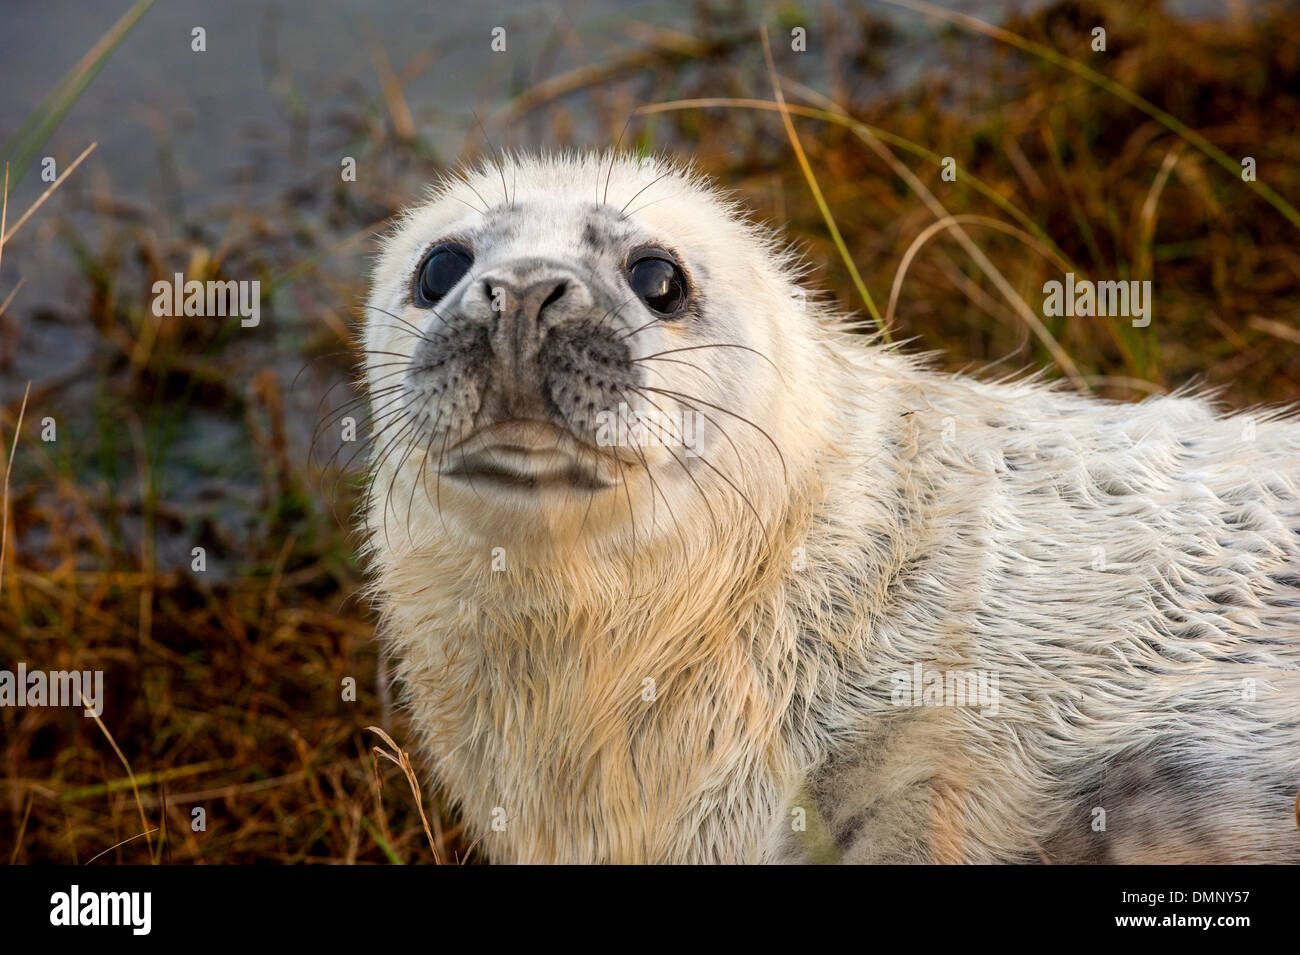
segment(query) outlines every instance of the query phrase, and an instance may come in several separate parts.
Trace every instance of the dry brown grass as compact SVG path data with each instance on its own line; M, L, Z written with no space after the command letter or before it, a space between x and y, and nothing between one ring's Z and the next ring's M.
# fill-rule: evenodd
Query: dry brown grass
M193 278L264 276L275 292L263 318L293 332L277 341L278 357L313 362L326 383L349 374L351 306L362 295L364 238L436 169L412 138L400 85L411 70L375 53L387 100L353 123L385 165L366 183L321 197L326 233L306 242L276 209L247 209L186 236L119 214L100 196L109 238L90 246L66 229L56 233L82 264L82 281L68 293L98 337L94 360L64 377L33 382L22 434L15 437L20 403L0 409L0 434L17 441L0 588L0 663L107 671L102 729L73 709L1 709L0 857L16 862L455 862L471 854L452 812L422 796L404 751L402 718L384 712L370 608L355 598L363 579L345 523L356 489L303 452L314 419L293 404L285 365L251 355L222 330L149 315L148 283L182 268ZM1199 379L1238 405L1300 398L1300 231L1278 210L1156 119L1079 74L967 30L948 39L961 64L890 96L871 95L873 58L889 44L889 29L868 10L816 26L836 39L836 56L825 60L830 101L806 90L804 67L775 45L772 65L788 108L749 102L771 86L754 24L718 24L704 11L692 42L640 28L648 51L541 86L506 109L512 123L544 115L550 144L576 138L573 111L589 111L614 140L633 108L651 107L628 128L635 145L685 151L797 238L823 269L819 278L845 305L888 301L894 338L941 350L946 368L993 366L994 373L1052 365L1104 396L1133 399ZM1063 2L1006 28L1097 69L1233 156L1256 156L1260 178L1283 197L1300 198L1300 12L1286 4L1250 20L1182 24L1150 4ZM1041 285L1067 265L1094 278L1153 278L1158 302L1150 329L1099 319L1044 319L1037 331L1014 298L1039 312ZM177 440L199 419L224 421L246 441L246 458L191 462L176 476ZM175 541L205 545L215 573L195 575ZM1101 58L1088 51L1088 29L1104 20L1110 52ZM47 413L60 418L60 442L42 443L37 426ZM959 182L941 180L938 159L957 157ZM195 808L206 810L207 831L191 829ZM344 679L356 680L356 701L343 701ZM850 269L825 221L836 221ZM374 749L370 727L383 727L385 748ZM22 376L21 359L10 356L3 371ZM24 315L19 295L0 319Z

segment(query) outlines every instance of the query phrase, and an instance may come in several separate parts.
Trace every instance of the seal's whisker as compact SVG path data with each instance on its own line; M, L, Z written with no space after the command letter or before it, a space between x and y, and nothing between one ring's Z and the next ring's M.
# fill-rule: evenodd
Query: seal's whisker
M662 499L672 523L675 532L674 537L681 549L683 566L689 561L689 555L679 519L655 477L653 469L646 458L644 450L638 447L633 447L634 451L641 460L642 471L651 486L651 519L650 534L653 535L657 525L657 509L655 503L656 495ZM639 596L635 599L643 599L651 594L648 589L645 594Z
M626 212L622 214L621 218L625 220L630 218L652 205L665 201L679 198L683 194L679 192L672 195L661 197L657 199L649 200L637 208Z
M346 473L355 459L364 451L371 450L378 446L380 442L386 439L391 429L400 425L404 417L404 408L402 403L398 403L398 407L386 413L381 418L376 420L388 419L384 425L373 433L370 437L357 448L342 467L341 472ZM374 473L374 468L370 467L366 472L368 477Z
M690 401L689 397L676 393L667 393L670 397L674 397L689 410L697 413L716 429L729 444L738 467L743 466L744 459L729 430L724 427L715 419L706 412L701 410ZM649 384L641 386L644 391L652 393L665 393ZM645 400L650 400L647 395Z
M590 333L601 327L611 316L617 317L621 309L631 302L636 300L634 295L627 298L616 303L606 310L599 319L592 319L589 317L583 320L579 327L584 331Z
M616 456L614 460L618 468L621 484L627 504L629 520L629 531L631 538L631 554L636 555L638 551L635 511L632 503L629 485L622 460Z
M512 209L514 208L514 200L506 184L503 165L494 159L493 163L499 175L503 191L504 202ZM475 109L470 110L489 148L490 154L499 152L493 144L480 117Z
M363 348L358 348L359 353L367 355L380 355L402 359L409 361L412 357L406 354L377 349Z
M686 367L688 367L701 374L707 376L709 372L697 364L683 360L663 357L646 357L642 358L634 357L629 360L634 364L646 361L655 361L680 365Z
M720 526L713 510L707 494L687 465L677 455L666 443L663 448L676 461L699 494L709 514L711 524L715 534L720 534ZM685 436L672 424L670 415L657 403L642 391L632 386L631 390L638 394L648 403L663 415L663 420L668 423L672 431L670 437L680 442L683 448L687 447ZM640 452L647 473L652 481L654 480L652 470L646 462L644 453ZM626 398L626 393L620 391L620 395Z
M441 503L441 483L443 464L445 458L448 440L450 436L450 429L444 432L443 444L439 452L438 462L435 471L435 509L439 517L444 533L448 533L446 522ZM426 487L426 498L427 496L427 485Z
M448 341L447 337L440 332L432 329L423 329L406 319L378 306L367 303L364 307L378 312L400 323L419 339L430 344L434 343L427 335L432 335L444 342ZM456 321L445 317L434 309L430 308L434 315L448 327L454 330L458 327Z
M325 436L325 429L332 423L328 421L321 421L313 431L311 441L308 445L307 450L308 460L315 460L317 446ZM347 440L342 440L321 466L326 470L333 463L334 459L348 444ZM344 407L330 413L338 417L340 422L351 408ZM356 423L359 430L368 425L368 417Z
M624 341L645 330L651 328L658 326L663 320L656 317L629 332L626 332L618 336L619 342Z
M291 392L296 388L297 383L305 371L314 363L332 358L348 356L352 356L353 352L349 350L344 349L342 350L336 350L312 357L305 362L291 381L289 388Z
M420 419L434 394L432 391L425 399L419 410L412 416L409 429L402 435L413 434L415 440L407 440L407 449L405 454L394 468L385 499L383 517L386 522L394 488L397 480L410 456L420 444L420 435L419 431ZM408 512L407 527L409 542L411 529ZM401 517L394 511L394 517Z
M781 462L784 480L788 481L789 477L788 469L784 455L774 439L769 432L748 418L731 410L697 397L665 389L651 388L649 390L668 395L686 401L697 402L736 419L748 425L762 435L773 448Z
M383 386L368 393L362 392L333 407L328 412L322 412L321 407L328 398L331 392L342 385L350 385L354 387L363 387L356 382L343 380L333 384L324 394L318 403L314 413L318 422L314 434L319 433L320 429L342 412L373 400L385 392L402 387L402 382ZM374 377L373 382L377 383L391 377L404 374L405 368Z
M643 361L662 356L690 351L702 350L710 348L734 348L751 353L768 363L777 374L782 377L780 370L769 357L756 349L739 343L717 342L687 346L683 346L658 352L651 355L641 356L634 360Z
M698 460L721 478L740 496L755 518L763 534L765 541L770 541L769 531L758 511L750 499L731 478L712 464L704 455L697 452L696 456ZM728 441L737 457L738 464L743 461L738 449L726 431L705 412L694 409L713 424ZM674 397L693 408L687 396L646 386L647 391L666 394ZM777 454L781 454L778 447Z
M681 460L671 448L665 445L665 449L675 460L701 496L705 506L709 513L711 522L715 533L720 534L721 528L710 503L708 495L685 462ZM671 424L671 416L649 396L639 389L631 387L632 391L640 396L663 415L665 420ZM681 434L679 430L673 427L673 437L680 442L683 448L687 447L685 436Z
M349 408L373 400L383 391L401 387L400 382L367 392L359 392L323 414L324 418L317 418L324 423L341 409ZM317 406L317 416L321 415L320 407L334 389L342 385L348 385L354 387L362 387L355 381L342 380L331 386L322 397Z
M447 195L447 198L460 203L468 208L472 211L481 216L486 216L490 210L486 208L482 209L477 208L458 196L451 195Z
M384 404L389 404L395 395L399 394L405 386L402 381L376 390L370 394L363 394L349 399L332 409L322 417L313 432L312 447L323 436L325 429L336 423L351 411L362 411L365 421L370 421L377 407L376 403L385 398ZM371 408L369 415L364 411Z
M426 446L421 456L419 468L416 476L412 483L407 509L408 537L409 538L411 520L409 520L414 508L414 497L417 486L423 486L428 498L427 482L424 475L430 459L429 452L432 448ZM426 433L431 434L436 433L436 424L438 417L434 421ZM436 412L440 417L441 411L439 407Z
M635 193L624 205L619 211L620 218L627 219L626 211L627 206L646 191L664 179L669 177L673 171L666 171L647 184Z
M388 442L378 456L369 485L364 503L366 513L372 513L372 507L375 500L376 479L383 473L383 469L392 455L404 447L401 443L415 427L415 421L404 413L405 422ZM384 532L386 545L391 546L387 531L387 508L391 498L392 482L384 499L384 509L380 514L380 522ZM392 478L396 479L398 469L394 469Z
M324 435L325 429L345 416L348 411L360 408L375 400L401 389L401 383L377 391L372 395L363 395L350 399L326 414L314 428L308 451L308 459L313 460L315 446Z
M616 141L614 148L610 152L610 159L609 168L606 174L603 196L600 201L602 205L608 205L608 195L610 183L623 138L630 124L636 113L634 111L629 113ZM599 173L601 168L598 163L596 167L597 175L597 184L599 188Z
M490 213L491 207L475 187L471 179L465 172L459 170L454 174L458 178L460 182L469 188L482 204L482 212L485 214Z
M360 441L351 458L340 468L335 473L334 479L330 487L330 500L334 501L338 496L344 481L353 476L360 483L365 482L366 472L364 468L359 474L353 474L350 469L353 460L374 446L373 436L368 435ZM331 465L346 445L341 444L321 468L322 480L330 470ZM337 513L333 514L337 520Z

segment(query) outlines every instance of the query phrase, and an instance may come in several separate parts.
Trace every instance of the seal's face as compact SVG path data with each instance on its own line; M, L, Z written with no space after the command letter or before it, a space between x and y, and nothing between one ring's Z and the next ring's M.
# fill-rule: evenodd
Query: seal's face
M444 526L449 516L470 533L543 526L552 534L575 521L589 533L622 522L648 530L672 525L717 494L747 499L745 469L755 461L780 468L774 321L790 311L789 292L746 226L688 176L660 165L595 158L518 163L446 184L430 203L409 216L381 255L367 318L367 378L376 419L372 500L405 529L436 514Z
M700 322L702 301L682 257L607 206L524 200L458 225L452 233L436 237L412 274L403 316L422 330L402 379L407 408L417 431L437 454L437 473L457 483L474 483L535 502L538 488L555 487L587 493L618 484L628 469L653 466L667 457L672 444L635 440L628 424L639 411L652 411L662 379L646 367L670 344L671 336L661 325ZM681 451L696 452L693 432L674 436Z

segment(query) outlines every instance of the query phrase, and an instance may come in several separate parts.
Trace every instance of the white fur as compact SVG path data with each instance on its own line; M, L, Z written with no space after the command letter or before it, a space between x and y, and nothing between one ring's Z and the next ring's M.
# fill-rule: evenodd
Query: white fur
M1291 804L1300 781L1300 422L1277 412L1226 415L1201 398L1178 396L1125 405L1067 394L1036 381L988 383L939 373L857 334L800 289L797 262L690 170L606 154L514 158L447 179L394 229L375 267L371 304L433 333L445 319L402 303L422 253L439 238L476 228L513 205L528 221L481 261L543 248L555 259L578 255L583 209L628 204L630 223L678 252L706 295L711 323L647 329L638 355L708 344L652 369L657 386L719 404L706 465L652 452L610 491L503 496L438 479L417 440L377 455L367 527L378 595L417 743L491 858L503 861L768 861L836 857L851 861L1300 861ZM927 670L997 674L998 708L894 705L890 687L918 662ZM366 338L371 386L416 344L411 329L372 310ZM791 826L801 808L815 821L806 834ZM504 548L505 570L492 570L495 547Z

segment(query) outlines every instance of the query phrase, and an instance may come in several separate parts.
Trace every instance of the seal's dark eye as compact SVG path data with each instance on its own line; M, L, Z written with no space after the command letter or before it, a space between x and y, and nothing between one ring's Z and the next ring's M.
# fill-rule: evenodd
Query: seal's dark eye
M669 260L656 256L647 256L636 261L628 271L631 288L654 312L663 317L671 317L681 312L687 301L687 282L680 268Z
M432 249L421 266L416 284L416 306L425 308L432 307L450 291L470 269L474 258L469 250L459 244L442 244Z

